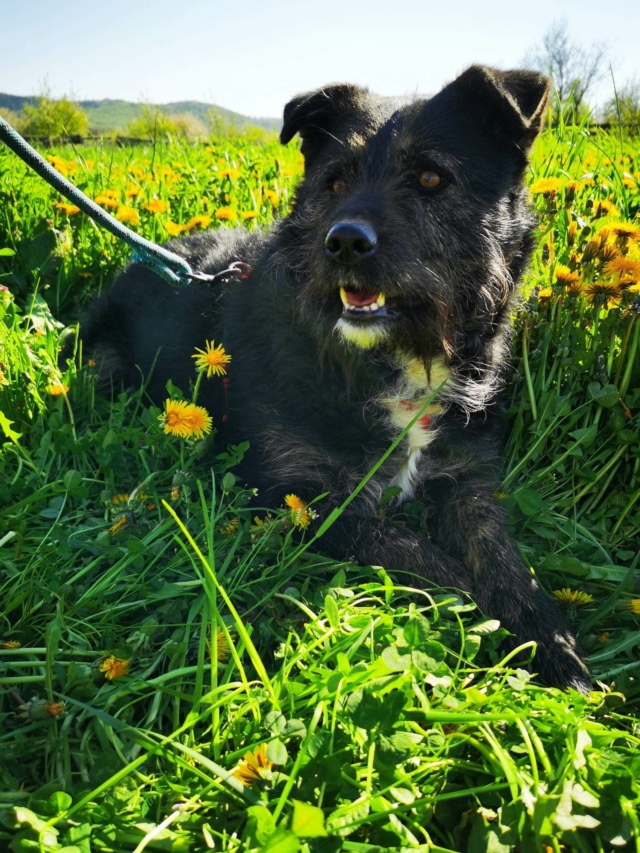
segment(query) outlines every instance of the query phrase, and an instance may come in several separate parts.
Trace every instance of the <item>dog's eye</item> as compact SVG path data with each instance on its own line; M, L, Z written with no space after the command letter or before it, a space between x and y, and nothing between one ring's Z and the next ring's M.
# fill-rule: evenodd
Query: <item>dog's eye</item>
M440 174L432 170L427 170L420 173L418 180L419 183L422 188L431 190L436 188L441 185L443 179Z
M346 192L347 188L346 182L341 180L336 180L332 182L331 187L332 192L337 193L342 193Z

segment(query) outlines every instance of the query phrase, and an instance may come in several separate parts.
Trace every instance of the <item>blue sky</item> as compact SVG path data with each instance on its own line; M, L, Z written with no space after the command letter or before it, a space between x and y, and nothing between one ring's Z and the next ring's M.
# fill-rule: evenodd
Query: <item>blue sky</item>
M552 21L565 16L575 41L586 46L597 40L606 42L618 87L640 73L640 2L636 0L529 0L457 0L449 3L419 0L316 0L312 3L290 0L113 0L104 3L93 0L26 0L10 3L6 0L0 38L0 91L21 95L38 94L46 81L55 96L71 94L78 99L119 98L157 103L181 100L204 100L252 116L278 116L291 95L334 81L362 83L380 94L431 93L474 61L505 68L521 66L527 50L537 44ZM609 77L600 83L595 96L604 102L613 90Z

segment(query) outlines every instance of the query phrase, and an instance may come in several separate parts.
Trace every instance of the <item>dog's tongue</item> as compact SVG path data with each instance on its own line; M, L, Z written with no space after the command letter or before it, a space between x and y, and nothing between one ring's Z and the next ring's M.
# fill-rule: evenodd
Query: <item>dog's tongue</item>
M372 295L354 291L345 290L344 292L345 298L348 304L359 307L372 304L377 301L380 294L378 293Z

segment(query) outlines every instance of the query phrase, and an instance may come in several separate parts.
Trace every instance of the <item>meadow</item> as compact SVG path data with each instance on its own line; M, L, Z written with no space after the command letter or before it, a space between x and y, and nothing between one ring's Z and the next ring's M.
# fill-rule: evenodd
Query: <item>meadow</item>
M640 429L640 154L638 142L581 125L545 131L535 150L529 185L539 220L536 251L514 322L513 376L507 389L511 427L501 501L525 560L565 610L587 654L595 688L588 696L541 687L499 650L503 629L453 590L418 590L385 568L336 563L321 555L306 528L312 496L290 495L282 507L260 507L260 496L233 474L246 446L220 447L206 420L198 431L171 431L171 405L190 404L194 389L169 387L170 408L150 407L142 394L96 395L94 365L80 354L60 368L58 354L90 297L104 288L128 259L128 249L60 197L4 148L0 152L0 850L70 853L165 851L353 851L640 851ZM65 147L45 152L54 166L125 224L156 242L211 227L267 227L288 209L303 163L296 147L218 140L207 145L157 144L146 149ZM223 380L224 360L210 377L194 361L194 385ZM418 526L421 507L410 503L396 513L408 526Z

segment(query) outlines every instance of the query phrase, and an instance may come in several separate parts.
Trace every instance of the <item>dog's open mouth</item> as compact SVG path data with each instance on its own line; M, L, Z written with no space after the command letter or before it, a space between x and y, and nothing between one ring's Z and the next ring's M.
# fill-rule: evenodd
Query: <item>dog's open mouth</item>
M389 307L384 293L366 293L360 290L352 290L341 286L340 295L343 307L342 317L351 320L362 322L372 321L384 318L391 318L396 314Z

